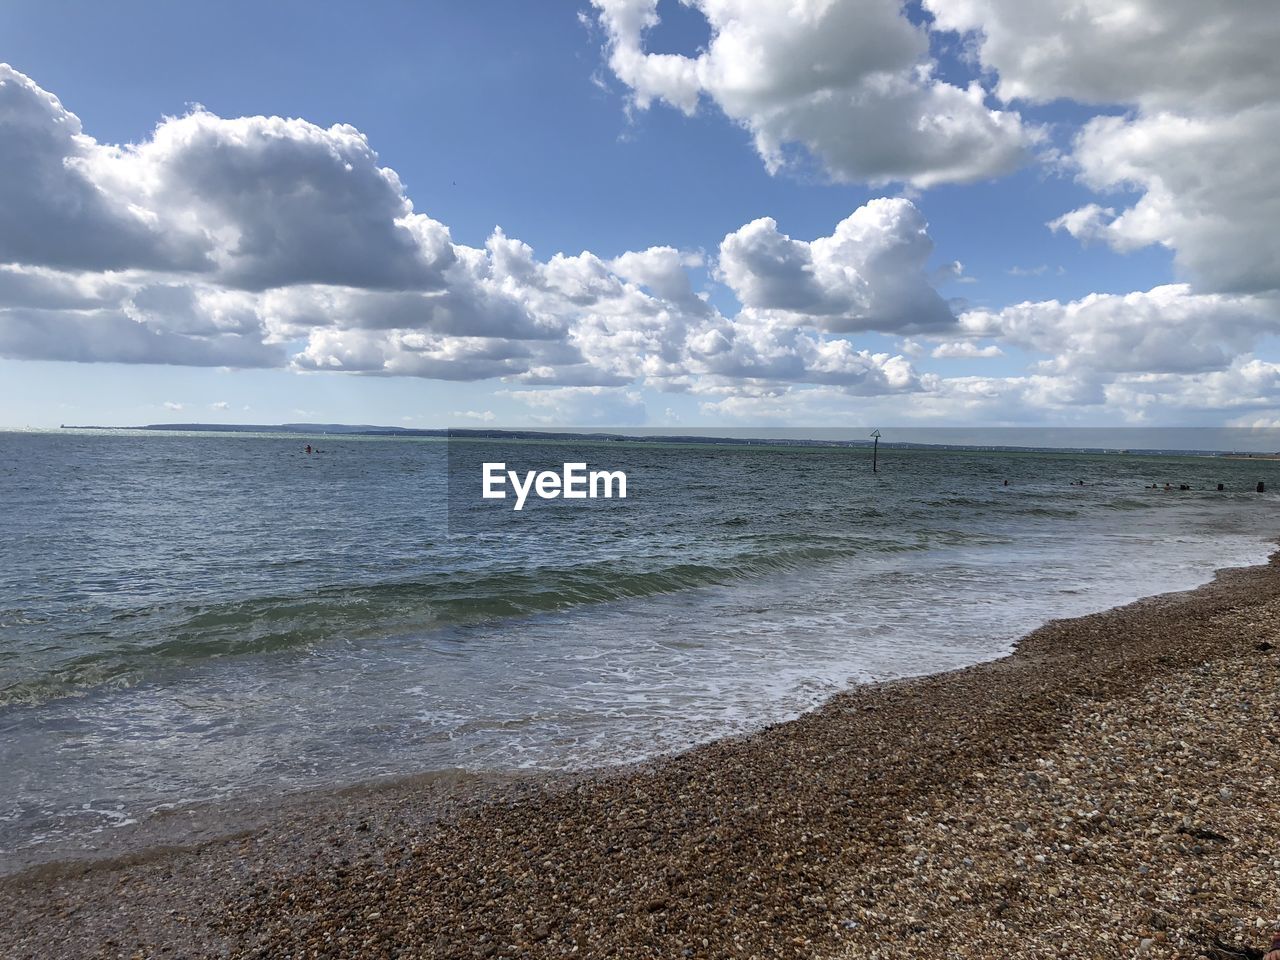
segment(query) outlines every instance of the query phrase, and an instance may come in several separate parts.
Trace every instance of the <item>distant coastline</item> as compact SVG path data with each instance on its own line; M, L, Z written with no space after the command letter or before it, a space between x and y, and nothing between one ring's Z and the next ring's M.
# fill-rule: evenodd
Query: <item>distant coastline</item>
M283 433L303 435L422 438L617 442L730 444L739 445L776 445L852 447L872 447L872 441L776 438L741 438L693 435L642 435L594 432L512 429L458 428L406 428L390 426L322 423L243 424L173 423L122 427L61 424L60 430L118 430L232 433ZM937 444L899 443L899 447L919 447L942 446Z
M362 424L317 423L247 424L218 424L194 422L118 426L59 424L61 430L106 431L120 430L225 433L273 433L334 436L546 441L632 442L638 443L871 448L871 439L828 439L813 437L740 437L694 434L632 434L592 431L479 428L415 428ZM887 449L956 450L983 452L1028 452L1160 456L1220 457L1229 459L1280 460L1280 452L1253 452L1215 448L1128 448L1097 446L925 442L881 439L880 446Z

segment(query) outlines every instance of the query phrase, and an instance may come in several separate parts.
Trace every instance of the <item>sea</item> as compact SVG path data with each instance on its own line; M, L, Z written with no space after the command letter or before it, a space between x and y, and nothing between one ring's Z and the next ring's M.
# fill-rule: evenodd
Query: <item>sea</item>
M1280 462L1204 456L880 446L874 473L867 447L666 442L69 430L0 434L0 865L27 862L41 849L97 849L112 833L166 811L435 771L566 771L634 761L794 717L849 686L950 670L1008 654L1019 637L1043 623L1206 582L1217 568L1263 562L1280 536ZM480 503L476 466L487 461L558 468L571 461L627 474L627 498Z

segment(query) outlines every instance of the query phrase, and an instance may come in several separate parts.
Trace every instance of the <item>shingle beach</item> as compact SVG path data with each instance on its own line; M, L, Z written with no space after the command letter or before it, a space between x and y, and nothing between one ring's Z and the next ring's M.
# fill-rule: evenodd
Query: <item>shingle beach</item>
M434 957L1259 957L1280 914L1280 566L1279 554L1268 565L1225 572L1199 590L1150 599L1100 614L1050 623L1026 638L1004 659L943 675L854 689L794 721L635 767L572 778L491 783L461 776L330 795L313 805L289 802L264 824L196 846L141 852L119 861L44 866L0 880L0 958L160 957L349 958Z

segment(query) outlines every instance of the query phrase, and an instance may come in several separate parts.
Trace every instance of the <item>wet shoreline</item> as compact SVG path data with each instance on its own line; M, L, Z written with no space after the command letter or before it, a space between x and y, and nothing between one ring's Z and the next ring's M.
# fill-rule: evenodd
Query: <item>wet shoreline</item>
M309 811L285 805L267 825L193 848L161 850L123 861L41 867L0 881L12 921L0 935L0 952L10 957L153 956L165 945L176 955L205 956L440 956L637 956L834 956L867 938L888 945L936 946L937 922L894 909L878 884L922 886L923 864L905 856L937 823L936 802L958 810L986 784L1029 768L1071 739L1073 718L1106 706L1121 717L1163 684L1182 691L1206 664L1238 662L1237 671L1275 670L1280 634L1280 569L1275 555L1267 565L1224 572L1203 587L1076 619L1051 622L1024 639L1010 657L944 674L855 688L796 720L629 768L555 780L531 779L478 789L466 776L428 786L413 780L342 792ZM1207 915L1192 902L1161 913L1161 928L1132 921L1115 950L1187 951L1222 937L1253 935L1261 905L1240 895L1234 912L1221 903ZM1007 956L1026 950L1045 903L1017 900L1026 878L978 875L963 896L994 912L984 933ZM965 852L934 837L934 853L961 870ZM950 955L985 956L974 937L970 953L953 944ZM1193 856L1208 860L1220 852L1210 843ZM1196 929L1177 929L1178 917L1195 919ZM1070 944L1068 932L1052 928L1060 943Z

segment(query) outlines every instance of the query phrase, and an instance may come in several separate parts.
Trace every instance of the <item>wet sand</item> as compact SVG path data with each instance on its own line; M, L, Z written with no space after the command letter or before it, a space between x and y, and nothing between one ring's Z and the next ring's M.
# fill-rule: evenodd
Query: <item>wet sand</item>
M800 719L625 770L552 780L422 779L334 794L308 811L290 804L237 836L110 861L46 866L0 880L0 957L832 957L1257 956L1280 906L1280 564L1279 554L1268 565L1226 572L1204 587L1046 626L1024 639L1012 656L949 674L854 689Z

